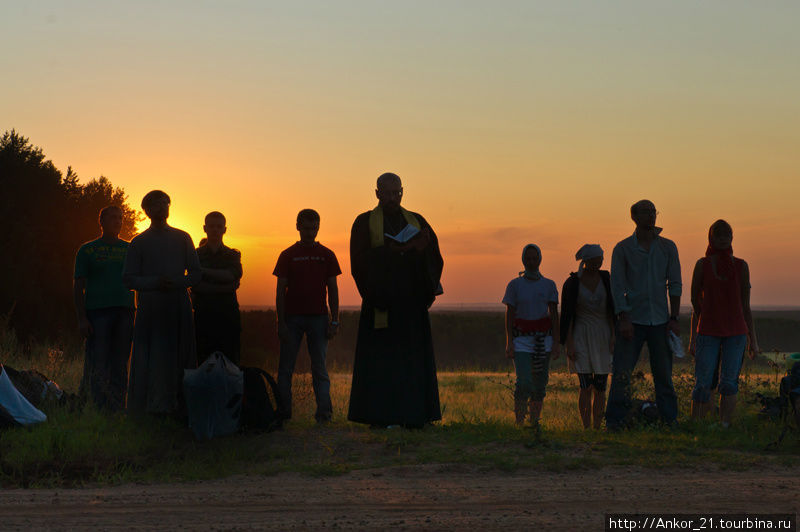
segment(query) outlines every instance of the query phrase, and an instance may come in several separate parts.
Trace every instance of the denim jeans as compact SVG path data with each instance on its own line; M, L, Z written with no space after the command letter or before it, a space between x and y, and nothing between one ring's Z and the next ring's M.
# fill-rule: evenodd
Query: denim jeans
M514 351L514 361L516 373L516 383L514 395L515 401L527 401L529 398L535 401L542 401L546 394L546 388L549 378L549 369L550 355L538 356L530 352Z
M631 407L631 376L641 353L642 346L647 342L657 405L662 419L668 423L675 422L678 413L677 399L672 380L672 355L667 344L667 324L652 326L633 324L634 334L632 339L626 340L617 329L613 361L613 372L606 413L607 426L617 428L622 424Z
M86 352L82 385L84 390L88 389L94 401L99 407L114 410L123 410L128 378L128 366L131 350L135 312L133 308L123 307L110 307L99 309L88 309L86 314L92 328L92 332L86 342Z
M702 403L707 403L710 399L713 375L721 355L721 362L719 378L719 394L725 396L738 394L738 379L742 365L744 352L747 342L746 334L733 336L725 337L698 335L696 339L695 364L695 371L696 383L692 393L692 400Z
M280 414L286 419L290 419L292 410L291 399L292 377L303 336L305 334L311 362L312 380L317 406L315 417L319 421L329 420L332 413L332 405L330 397L330 381L326 366L328 315L287 315L285 321L289 331L289 337L280 343L280 355L277 384L283 410Z

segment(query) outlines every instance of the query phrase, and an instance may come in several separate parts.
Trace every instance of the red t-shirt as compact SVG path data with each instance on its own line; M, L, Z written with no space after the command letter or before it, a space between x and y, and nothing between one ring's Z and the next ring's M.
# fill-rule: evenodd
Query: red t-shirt
M748 327L744 317L743 307L741 297L741 278L744 261L734 257L734 274L732 278L724 280L720 279L714 275L710 259L707 257L703 259L703 295L698 330L699 334L722 337L735 336L748 333Z
M317 242L310 244L299 242L281 252L272 275L282 278L286 278L288 282L285 304L285 314L290 315L312 315L327 314L326 293L327 280L342 273L335 254L329 249Z

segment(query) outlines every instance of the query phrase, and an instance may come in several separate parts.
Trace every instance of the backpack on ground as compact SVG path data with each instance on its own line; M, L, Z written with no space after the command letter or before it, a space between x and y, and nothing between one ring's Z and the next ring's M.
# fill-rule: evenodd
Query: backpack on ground
M216 352L211 355L196 369L185 369L183 382L189 425L196 438L200 441L234 433L239 430L243 390L243 372L220 352Z
M0 363L0 427L5 427L26 425L30 425L46 421L47 417L44 413L37 409L13 384L5 367Z
M800 362L794 362L790 370L785 377L783 377L780 383L780 396L782 411L782 416L790 425L793 420L795 429L800 428Z
M69 394L65 394L59 385L37 370L17 370L8 366L4 366L9 378L17 390L24 395L27 400L34 406L38 408L52 405L65 404L70 397Z
M277 386L272 376L260 368L250 367L242 368L244 376L244 389L242 403L241 426L245 429L270 431L280 428L282 424L281 411Z

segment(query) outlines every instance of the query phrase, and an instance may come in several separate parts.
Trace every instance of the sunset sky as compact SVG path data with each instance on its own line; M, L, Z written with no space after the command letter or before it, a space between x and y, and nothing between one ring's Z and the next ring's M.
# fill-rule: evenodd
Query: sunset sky
M25 134L64 172L70 164L84 181L102 175L126 190L134 206L149 189L161 188L172 196L171 223L200 240L204 213L217 209L228 215L227 243L242 250L245 273L239 295L244 305L274 305L275 281L271 274L279 252L296 241L296 211L311 206L323 215L319 240L337 253L345 275L339 278L343 305L360 302L349 272L348 238L353 218L375 205L375 178L387 170L401 175L405 189L404 206L424 215L438 233L445 262L441 306L500 302L506 283L521 269L520 252L528 241L543 247L542 273L560 284L575 267L574 252L585 242L602 244L609 264L612 246L634 230L628 207L638 199L650 198L661 213L658 223L680 248L687 304L691 269L705 250L708 225L721 217L734 226L734 253L751 263L754 305L800 305L800 183L800 2L478 2L466 1L260 2L120 2L5 2L0 13L0 128Z

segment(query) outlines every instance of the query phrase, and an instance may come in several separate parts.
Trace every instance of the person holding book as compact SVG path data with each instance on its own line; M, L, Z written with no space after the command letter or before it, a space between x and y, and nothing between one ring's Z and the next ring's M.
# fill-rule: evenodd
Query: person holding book
M399 425L416 429L441 418L434 352L428 310L441 290L440 280L443 268L443 261L435 232L424 217L401 207L403 189L401 179L394 173L385 173L378 178L376 192L378 206L359 215L352 226L350 244L351 271L362 299L348 416L348 420L380 427Z

